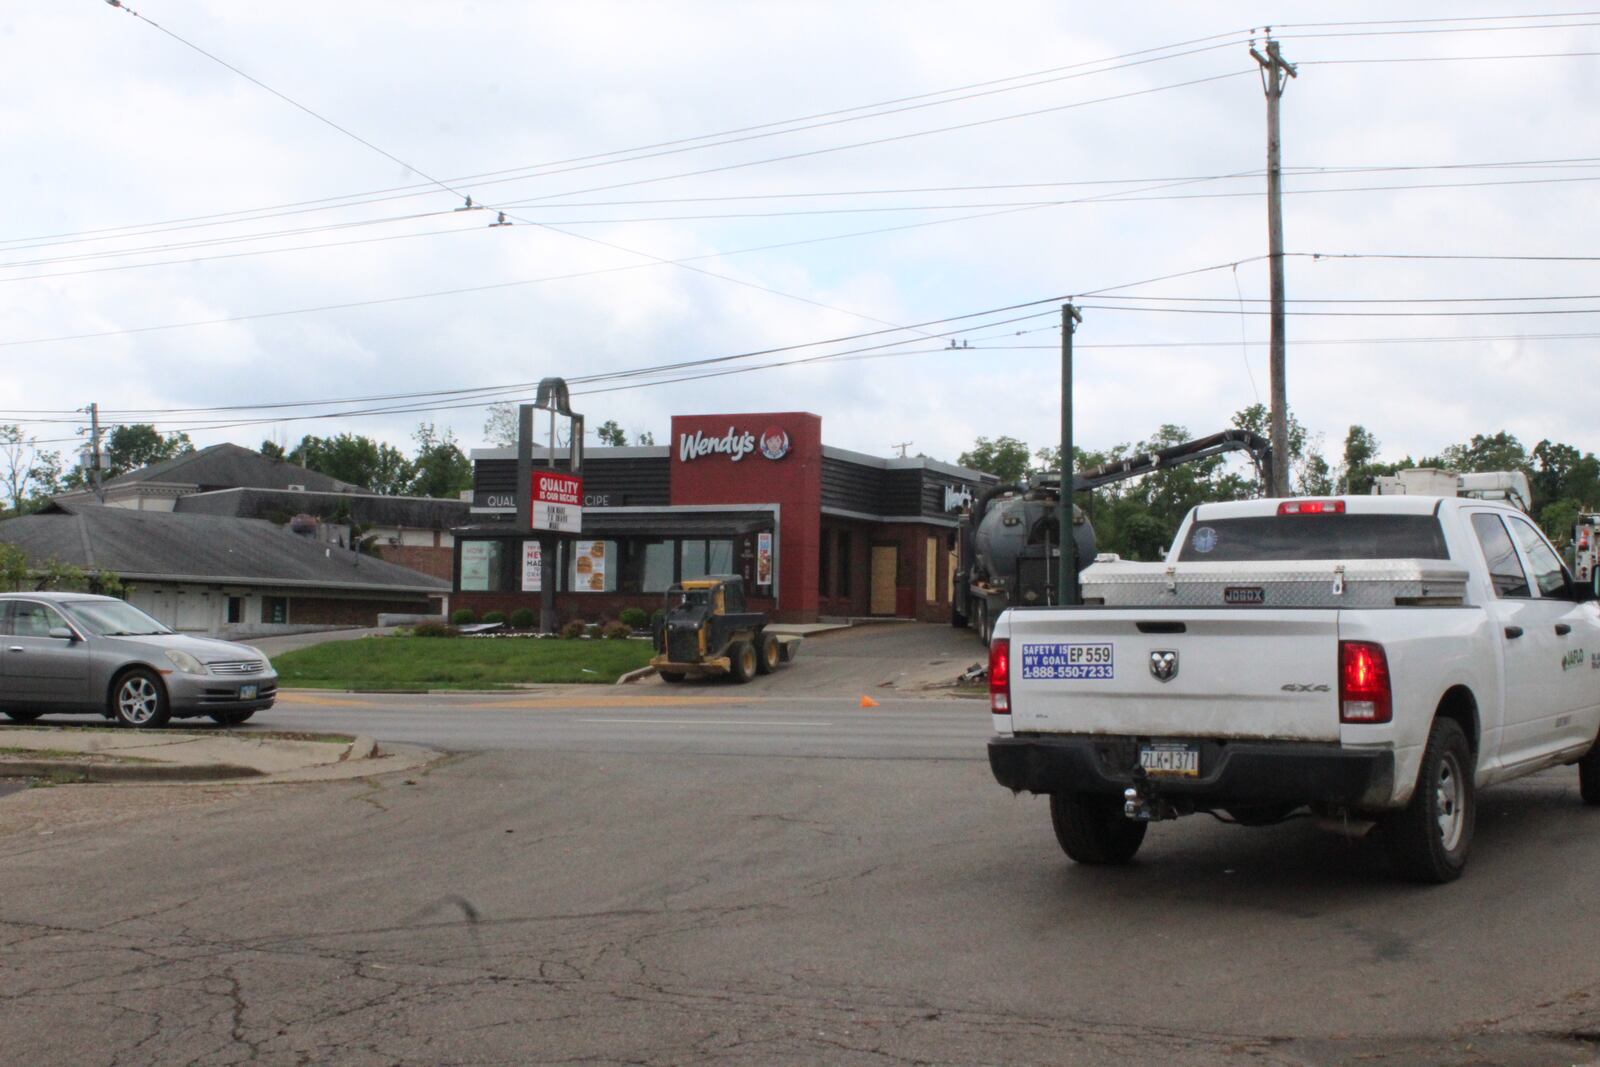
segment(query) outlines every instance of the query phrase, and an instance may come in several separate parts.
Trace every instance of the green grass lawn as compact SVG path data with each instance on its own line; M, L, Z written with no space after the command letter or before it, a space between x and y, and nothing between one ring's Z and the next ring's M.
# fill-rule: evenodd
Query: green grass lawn
M357 640L330 642L272 657L281 685L291 687L372 690L423 689L489 689L537 683L614 683L620 675L646 665L653 652L650 642L639 640L485 639L461 638L374 637Z

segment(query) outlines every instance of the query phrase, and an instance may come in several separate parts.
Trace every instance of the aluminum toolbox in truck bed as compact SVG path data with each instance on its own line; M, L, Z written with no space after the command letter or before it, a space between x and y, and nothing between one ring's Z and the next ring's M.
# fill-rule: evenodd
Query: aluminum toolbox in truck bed
M1097 563L1081 572L1083 602L1116 607L1235 607L1377 608L1401 605L1448 605L1464 603L1468 572L1446 561L1427 559L1383 559L1339 561L1267 561L1256 563L1138 563L1121 561Z

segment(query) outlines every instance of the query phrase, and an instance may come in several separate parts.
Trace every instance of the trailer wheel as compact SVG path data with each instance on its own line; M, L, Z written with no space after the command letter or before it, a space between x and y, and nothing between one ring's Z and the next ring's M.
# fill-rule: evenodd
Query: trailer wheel
M776 671L781 661L781 643L777 635L763 631L757 638L758 646L757 671L762 674L770 674Z
M739 683L746 683L754 678L758 669L758 657L754 645L747 641L737 641L729 650L732 677Z
M1145 839L1148 822L1127 819L1123 813L1123 800L1118 796L1080 793L1060 793L1049 796L1052 822L1058 842L1068 857L1078 863L1088 865L1121 865L1129 863Z
M658 670L658 675L663 682L673 684L683 682L686 676L684 672L668 670Z
M973 614L974 625L982 642L987 646L990 640L988 613L986 601L980 600L974 606Z
M1391 857L1404 876L1413 881L1440 884L1458 879L1466 864L1475 825L1475 796L1471 750L1459 725L1449 718L1436 718L1426 745L1416 787L1408 806L1384 818L1382 826Z

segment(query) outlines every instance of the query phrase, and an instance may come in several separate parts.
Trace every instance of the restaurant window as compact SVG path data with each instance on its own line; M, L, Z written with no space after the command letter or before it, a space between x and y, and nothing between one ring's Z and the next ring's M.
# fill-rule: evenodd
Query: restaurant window
M689 580L712 575L733 573L734 560L733 541L729 539L699 540L686 539L681 542L681 580Z
M243 622L243 598L236 596L227 597L226 620L228 624L238 624Z
M460 590L467 591L500 592L505 590L503 576L503 543L498 540L466 540L461 542L460 569Z
M617 585L618 591L632 594L665 592L673 582L676 545L673 541L662 539L657 540L632 539L618 544L621 560L621 570Z
M618 554L618 542L611 540L574 540L572 544L571 558L568 564L568 589L574 592L616 592L617 586L619 561Z
M837 566L837 596L849 598L852 594L852 534L848 531L839 531Z

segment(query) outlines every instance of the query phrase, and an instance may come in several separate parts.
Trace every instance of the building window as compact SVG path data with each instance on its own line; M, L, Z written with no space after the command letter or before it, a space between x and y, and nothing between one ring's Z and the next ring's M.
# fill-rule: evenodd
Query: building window
M261 622L271 624L286 624L288 620L288 602L286 597L263 596L262 601L262 609Z
M820 538L820 547L818 577L818 591L820 596L825 597L831 596L831 550L834 537L834 532L830 530L822 530Z
M841 530L838 537L837 572L837 594L841 597L848 598L852 596L852 536L850 532Z
M680 580L689 580L706 576L732 574L734 565L733 541L729 539L716 540L685 540L681 542L681 559Z
M619 561L617 548L618 542L611 540L579 540L573 542L568 574L568 589L575 592L616 592Z
M625 593L664 593L672 582L672 563L677 545L669 541L631 541L626 544L622 566L622 579L621 590Z
M461 591L503 591L502 566L503 543L497 540L467 540L461 542L460 587Z
M231 596L227 598L226 621L230 624L238 624L242 622L243 616L243 597Z

